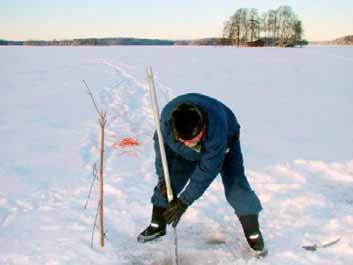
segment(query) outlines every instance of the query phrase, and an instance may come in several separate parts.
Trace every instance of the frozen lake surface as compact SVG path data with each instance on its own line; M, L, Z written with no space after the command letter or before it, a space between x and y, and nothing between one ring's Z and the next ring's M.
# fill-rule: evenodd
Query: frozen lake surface
M0 264L12 265L17 264L98 264L102 265L131 264L139 265L169 264L172 247L172 232L157 242L142 245L136 242L136 235L149 223L151 210L150 197L157 180L154 169L154 156L151 138L154 128L146 77L146 67L150 65L154 68L160 108L175 96L190 92L199 92L217 98L233 109L241 125L241 141L248 179L262 201L264 208L260 221L270 254L264 260L250 257L237 219L225 200L222 185L218 177L202 198L189 209L178 227L179 245L183 265L196 264L350 264L353 259L353 75L353 47L309 47L301 49L198 47L0 47L0 83L1 87L0 122L0 239L3 243L0 249ZM91 249L91 234L98 197L97 183L87 210L83 210L90 186L93 165L98 161L98 117L81 80L86 80L101 107L108 111L105 171L105 214L107 245L103 250L98 245L98 231ZM302 246L308 244L324 244L339 238L340 242L312 253L303 250ZM141 145L122 149L118 144L127 137L136 138Z

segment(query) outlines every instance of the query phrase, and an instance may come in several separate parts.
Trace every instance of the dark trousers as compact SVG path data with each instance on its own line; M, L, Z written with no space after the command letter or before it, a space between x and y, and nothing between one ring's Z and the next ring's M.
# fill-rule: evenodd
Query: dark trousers
M254 214L258 214L262 208L261 204L257 196L250 186L244 172L243 159L239 139L231 144L229 152L226 154L223 166L221 172L220 171L225 192L226 199L233 208L238 216ZM176 155L175 158L170 161L169 169L171 182L172 184L174 195L181 192L189 180L198 162L194 162L186 160L179 155ZM152 204L161 207L166 208L168 204L165 194L161 193L160 184L155 187L153 195L151 199Z

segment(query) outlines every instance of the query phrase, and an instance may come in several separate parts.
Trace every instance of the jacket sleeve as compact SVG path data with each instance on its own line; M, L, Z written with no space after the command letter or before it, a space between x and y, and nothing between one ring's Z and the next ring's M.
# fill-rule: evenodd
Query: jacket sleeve
M212 138L207 145L205 142L205 151L198 165L195 169L190 179L189 183L182 194L179 197L182 201L189 205L190 205L202 195L211 183L216 177L220 171L223 165L227 143L226 137L222 137L224 134L224 130L220 127L215 131L213 133Z
M163 180L164 180L164 174L160 150L157 133L155 132L153 137L154 141L155 159L155 167L159 182ZM173 158L174 156L175 158L175 153L169 148L167 144L164 144L165 148L168 165L169 166Z

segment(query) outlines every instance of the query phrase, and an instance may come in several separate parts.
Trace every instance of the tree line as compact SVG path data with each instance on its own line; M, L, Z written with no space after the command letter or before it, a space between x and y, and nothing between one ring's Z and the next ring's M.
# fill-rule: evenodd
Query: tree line
M88 38L86 39L58 40L53 40L49 41L43 40L36 40L16 41L0 40L0 46L9 45L17 45L40 46L102 46L125 45L155 45L159 46L172 45L211 45L222 45L222 38L208 38L192 40L177 40L155 39L150 39L128 38Z
M307 44L307 42L302 39L303 35L303 24L297 15L290 6L280 6L279 8L270 10L261 14L259 12L257 8L243 8L237 9L233 15L224 23L223 34L224 42L230 45L245 46L277 46L286 47Z
M290 6L281 6L276 9L271 9L268 11L260 14L256 8L243 8L237 9L233 15L224 23L223 30L223 34L222 38L209 38L194 40L170 40L150 39L128 38L95 38L64 40L58 40L46 41L42 40L12 41L0 40L0 45L24 45L47 46L72 46L87 45L94 46L117 45L218 45L257 46L277 46L286 47L309 44L308 42L302 39L303 35L303 24L297 15Z
M45 40L31 40L15 42L12 41L0 40L0 45L19 45L40 46L99 46L122 45L174 45L176 42L168 40L152 39L125 38L86 38L88 39L56 40L47 41Z

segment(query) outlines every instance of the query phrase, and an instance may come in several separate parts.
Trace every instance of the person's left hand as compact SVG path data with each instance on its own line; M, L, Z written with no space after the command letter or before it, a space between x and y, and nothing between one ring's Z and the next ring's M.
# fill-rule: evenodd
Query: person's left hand
M169 203L169 204L163 215L165 219L167 224L172 224L173 227L176 227L182 216L187 209L188 207L188 205L187 205L178 198L176 198L176 199Z

